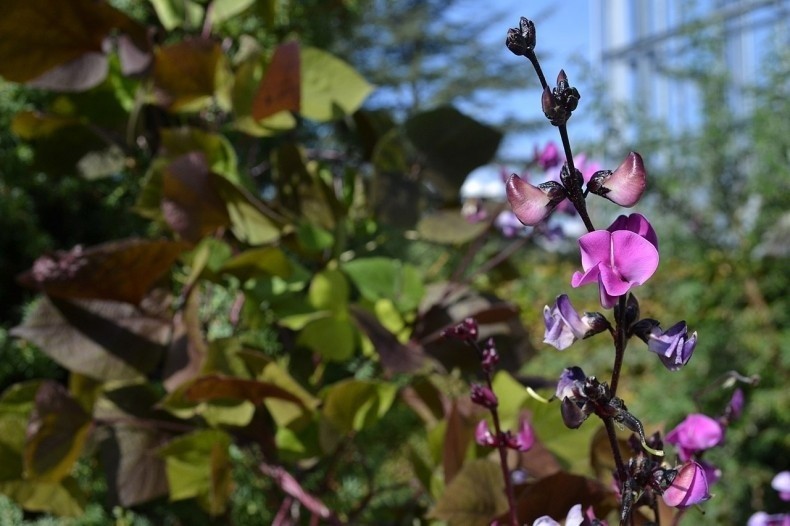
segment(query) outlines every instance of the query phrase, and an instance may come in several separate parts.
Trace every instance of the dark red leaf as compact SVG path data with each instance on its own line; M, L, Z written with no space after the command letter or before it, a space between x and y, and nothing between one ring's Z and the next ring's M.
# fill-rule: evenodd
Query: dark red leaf
M296 112L300 110L301 93L300 50L298 42L290 41L278 46L266 71L253 101L252 115L255 119L260 120L285 110Z

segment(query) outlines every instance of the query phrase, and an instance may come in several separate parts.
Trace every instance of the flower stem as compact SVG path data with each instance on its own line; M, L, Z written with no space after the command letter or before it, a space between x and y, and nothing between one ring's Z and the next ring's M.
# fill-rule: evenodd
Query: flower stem
M608 417L603 419L616 467L618 475L619 483L621 490L621 495L623 490L627 476L624 463L622 459L612 418Z
M538 77L542 87L542 91L548 90L548 85L537 57L534 51L528 51L525 56L529 59Z
M618 300L618 315L616 321L616 327L614 336L615 350L615 355L610 386L612 397L616 396L617 388L619 383L619 379L622 367L625 350L627 344L625 320L626 316L626 295L621 295Z
M591 232L595 230L586 208L586 201L581 187L566 188L569 199L574 206L588 231ZM563 124L558 127L565 154L566 160L570 173L574 174L576 169L574 165L572 152L566 125Z

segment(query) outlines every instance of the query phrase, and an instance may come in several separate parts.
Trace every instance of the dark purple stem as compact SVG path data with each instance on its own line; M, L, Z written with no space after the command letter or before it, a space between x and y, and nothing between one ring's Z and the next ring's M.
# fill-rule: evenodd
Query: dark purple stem
M548 85L536 55L533 51L528 51L525 56L529 59L533 66L537 74L542 87L542 91L548 90Z
M582 220L589 233L595 230L586 208L586 202L584 194L581 187L566 188L569 199L574 206ZM565 154L566 160L570 173L574 174L576 169L573 161L573 157L566 125L560 125L558 127Z
M621 494L626 480L627 480L627 476L624 463L620 451L612 418L606 416L603 420L612 451L617 470ZM624 524L621 521L621 526Z
M614 335L615 351L615 359L613 367L610 387L612 397L616 396L625 350L627 344L626 325L625 321L626 313L626 295L621 295L618 300L618 316L616 320L616 327Z

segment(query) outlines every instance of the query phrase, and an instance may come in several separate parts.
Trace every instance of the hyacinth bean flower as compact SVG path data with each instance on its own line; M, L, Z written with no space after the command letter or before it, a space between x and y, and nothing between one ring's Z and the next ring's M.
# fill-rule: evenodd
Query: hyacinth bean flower
M559 166L562 162L559 150L555 142L548 142L544 148L539 152L537 146L535 146L535 161L544 171Z
M532 448L535 442L535 435L534 430L530 423L526 419L522 419L520 423L519 430L515 437L510 441L509 446L512 448L522 452L525 452Z
M586 379L586 375L580 367L575 366L564 369L560 376L555 393L555 397L560 400L564 400L566 398L573 398L579 395Z
M566 293L557 297L553 307L545 306L544 311L545 332L543 341L559 350L564 350L574 343L578 339L582 339L593 335L605 330L608 324L600 313L585 313L581 316L575 311Z
M593 513L592 508L588 508L586 515L582 510L581 504L576 504L569 510L567 515L563 524L566 526L586 526L594 523L595 517ZM535 520L532 526L560 526L560 523L546 515Z
M563 187L558 183L551 181L544 183L536 187L523 180L517 174L511 174L506 183L506 192L509 203L515 215L522 224L529 226L535 226L548 216L556 206L560 202L567 196Z
M489 447L493 447L497 445L497 440L491 432L486 421L485 420L481 420L476 427L475 434L475 440L478 445Z
M628 208L634 206L640 199L646 186L646 173L641 156L637 153L631 151L618 168L613 171L605 170L596 172L590 179L587 185L588 190L593 193L602 196L619 205Z
M721 444L724 439L724 428L718 421L703 414L694 413L689 415L679 424L666 435L666 441L678 447L679 458L684 462L689 460L696 454Z
M653 327L646 340L648 345L648 350L657 354L659 358L666 368L671 371L676 371L688 363L696 346L697 340L697 333L696 331L689 336L685 321L681 321L671 327L667 330L663 331L657 326Z
M747 523L747 526L790 526L790 514L777 514L769 515L768 513L760 511L754 514L750 517Z
M790 501L790 471L782 471L777 474L772 480L771 484L772 488L778 492L781 499L785 501Z
M704 469L697 463L692 461L685 464L679 470L672 483L664 492L662 496L665 503L670 506L678 508L686 508L709 499L708 483L706 478Z
M618 297L627 294L632 287L644 284L655 272L659 263L658 241L654 230L646 218L639 214L618 217L607 230L597 230L583 235L579 240L583 272L575 272L570 283L575 287L597 282L599 286L600 301L604 308L612 308L617 302Z

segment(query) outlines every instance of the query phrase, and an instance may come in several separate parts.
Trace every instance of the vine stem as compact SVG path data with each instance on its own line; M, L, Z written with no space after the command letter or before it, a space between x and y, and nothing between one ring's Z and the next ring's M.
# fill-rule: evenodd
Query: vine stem
M620 451L612 418L608 417L603 419L615 463L621 488L623 487L625 481L627 480L627 476L624 463ZM621 526L623 526L625 522L621 521Z
M626 295L623 295L618 298L618 315L616 321L616 328L614 337L615 349L615 359L613 367L610 387L612 396L616 396L625 350L627 343L625 320L626 314Z

